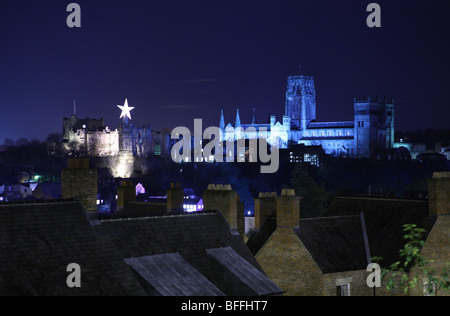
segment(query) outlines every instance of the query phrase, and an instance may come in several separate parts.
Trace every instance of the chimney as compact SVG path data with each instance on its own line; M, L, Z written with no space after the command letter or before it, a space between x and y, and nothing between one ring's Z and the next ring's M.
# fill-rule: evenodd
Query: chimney
M430 215L450 215L450 172L435 172L432 179L429 179L428 185L429 193L429 211Z
M97 212L97 169L90 169L89 164L89 158L68 158L68 168L61 171L61 179L62 199L74 199L78 200L83 208L87 212Z
M245 234L245 203L240 201L240 197L238 195L237 198L237 229L241 236L244 238ZM230 185L230 189L231 191L231 187Z
M276 198L277 227L288 227L292 228L299 227L300 219L300 197L295 196L295 191L292 189L283 189L281 195Z
M277 203L276 192L270 193L260 193L258 198L254 199L255 203L255 230L259 231L264 224L268 217L275 216Z
M238 208L242 210L242 204L239 208L239 202L237 192L232 190L231 185L226 185L224 186L220 184L216 185L210 183L207 190L203 191L204 210L213 210L217 209L221 212L229 224L231 230L236 232L237 230L242 235L244 233L238 230L244 228L244 222L241 226L240 220L245 221L243 216L239 216L238 220Z
M171 187L167 190L167 212L171 214L182 214L184 211L183 207L184 201L184 190L181 188L180 183L171 183Z
M117 189L117 193L118 197L117 202L117 211L119 211L123 210L126 206L128 202L131 202L136 201L136 190L134 186L132 181L121 181L121 185Z

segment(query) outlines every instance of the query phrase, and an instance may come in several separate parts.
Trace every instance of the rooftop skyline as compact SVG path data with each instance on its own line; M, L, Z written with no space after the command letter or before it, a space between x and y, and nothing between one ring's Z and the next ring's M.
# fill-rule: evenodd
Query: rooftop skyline
M130 107L134 107L132 124L137 125L151 124L156 130L192 125L195 118L202 118L206 124L218 125L222 108L227 122L233 122L239 107L242 122L251 122L254 108L258 122L266 122L270 111L281 121L284 110L287 76L299 74L315 76L318 121L353 120L353 98L370 95L386 95L395 99L395 130L410 130L433 128L448 128L449 107L448 100L450 47L447 40L450 28L448 17L449 1L377 1L381 7L382 28L369 28L366 24L368 1L237 1L110 1L106 4L100 1L75 1L81 6L81 28L70 28L66 25L68 1L50 1L28 2L20 0L0 4L0 59L2 63L0 74L0 144L7 138L45 139L49 133L62 133L62 117L73 115L73 101L77 103L77 115L81 117L104 118L109 128L115 128L122 122L117 105L128 99Z

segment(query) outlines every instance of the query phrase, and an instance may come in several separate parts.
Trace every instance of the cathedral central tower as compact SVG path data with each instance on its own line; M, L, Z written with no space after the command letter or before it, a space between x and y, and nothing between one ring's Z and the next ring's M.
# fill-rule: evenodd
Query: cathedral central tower
M310 122L316 119L316 98L314 82L314 78L312 77L300 75L301 76L292 76L288 77L288 81L286 95L285 116L290 116L293 124L301 130L305 130Z

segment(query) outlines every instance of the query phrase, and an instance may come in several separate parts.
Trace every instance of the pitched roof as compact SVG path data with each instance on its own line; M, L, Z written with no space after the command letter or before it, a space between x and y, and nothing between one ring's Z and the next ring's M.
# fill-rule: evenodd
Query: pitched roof
M130 219L101 220L101 225L91 225L80 205L76 202L59 200L55 202L35 203L0 204L0 295L142 295L153 294L150 284L142 284L139 274L142 270L133 270L125 259L136 258L147 258L134 261L140 263L148 259L164 261L174 260L179 265L183 264L186 271L190 266L201 274L226 295L233 286L223 275L223 267L213 262L205 249L228 247L257 270L262 271L256 260L244 243L241 237L232 234L228 224L220 212L187 215L146 217ZM82 284L81 288L69 288L65 282L69 274L66 269L70 263L80 264ZM171 256L155 257L153 256L178 253L176 260ZM239 289L235 289L232 294L239 293Z
M360 216L338 216L336 217L326 217L306 219L301 219L299 227L294 229L295 232L307 249L323 273L330 273L365 269L367 266L367 256ZM269 217L263 225L260 231L252 235L246 244L255 256L270 237L276 228L276 217Z
M207 249L206 252L225 268L246 285L253 292L257 295L261 296L265 295L280 294L284 292L279 288L260 271L250 264L240 256L230 247L221 248Z
M387 267L400 259L399 250L404 247L403 230L403 224L415 224L427 231L425 239L437 219L428 215L428 202L419 200L383 199L351 197L335 197L330 207L326 217L306 219L300 219L300 226L295 231L316 262L324 273L363 269L367 267L368 258L379 257L383 258L380 265ZM259 232L253 234L246 243L255 256L276 229L276 218L272 217L266 220ZM360 216L362 212L366 229L367 247L364 238Z
M90 226L80 205L71 201L52 202L54 203L10 204L0 205L0 295L100 295L146 295L125 263L116 256L113 243L102 243L102 238L98 238L98 227ZM82 288L69 288L65 282L69 274L66 270L70 263L76 263L80 265L82 278Z
M388 266L400 259L399 250L403 247L405 242L403 238L403 225L410 224L415 224L429 231L430 231L436 220L429 216L427 201L417 200L393 199L367 198L351 197L335 197L330 208L329 213L334 214L347 214L347 215L363 213L367 228L367 232L371 255L373 257L381 257L385 260L381 261L382 266Z
M309 219L301 220L300 227L295 230L297 234L323 273L331 273L366 269L368 263L366 250L364 242L364 234L359 216L343 216L336 217Z
M215 286L207 279L187 262L183 258L179 253L174 253L170 254L165 254L125 259L125 262L129 265L150 284L161 296L222 296L225 294Z
M276 229L277 225L276 224L276 218L274 217L268 217L258 232L253 233L249 238L247 242L247 245L253 255L256 255L270 237Z

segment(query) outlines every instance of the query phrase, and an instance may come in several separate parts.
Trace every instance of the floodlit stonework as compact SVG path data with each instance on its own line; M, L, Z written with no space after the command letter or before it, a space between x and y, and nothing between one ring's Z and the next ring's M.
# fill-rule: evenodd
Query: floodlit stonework
M154 131L151 126L135 126L128 122L128 116L118 128L114 130L109 129L105 124L104 119L93 119L89 118L81 119L74 115L69 118L63 118L63 142L67 151L77 153L83 153L93 157L100 157L107 158L107 164L113 176L120 178L129 178L133 172L134 162L136 157L160 156L169 157L170 153L170 131Z
M254 112L252 123L246 124L241 122L239 110L237 110L236 119L234 124L225 125L225 119L222 111L220 121L220 127L224 136L224 140L233 141L243 138L249 139L260 138L266 139L270 145L280 148L289 148L290 144L318 145L322 146L326 154L337 156L364 158L374 157L375 151L394 147L394 103L392 99L377 97L354 98L354 117L353 121L329 122L316 122L316 91L313 77L300 75L288 77L286 95L285 112L281 122L276 120L276 116L270 116L269 122L257 124Z

